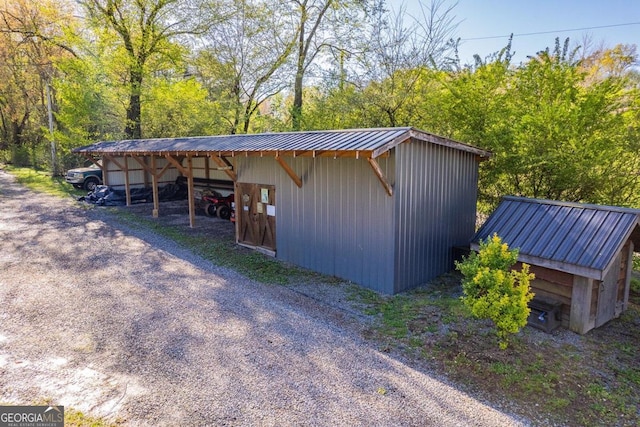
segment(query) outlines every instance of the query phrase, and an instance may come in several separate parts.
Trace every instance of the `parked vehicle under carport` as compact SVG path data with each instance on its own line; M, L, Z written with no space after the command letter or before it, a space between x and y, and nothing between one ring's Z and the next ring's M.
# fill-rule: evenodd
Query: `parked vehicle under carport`
M76 188L80 189L81 188L90 191L94 191L97 186L103 183L102 169L93 163L91 166L80 168L70 169L65 176L66 182L71 184Z

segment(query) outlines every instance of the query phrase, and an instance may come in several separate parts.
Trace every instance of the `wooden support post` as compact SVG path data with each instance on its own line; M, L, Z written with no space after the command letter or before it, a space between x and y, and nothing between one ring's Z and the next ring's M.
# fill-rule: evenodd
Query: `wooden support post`
M156 173L156 158L153 154L151 158L152 179L152 183L153 199L154 207L151 215L156 219L159 215L159 202L158 197L159 199L158 188L158 177Z
M149 175L148 170L149 172L150 168L148 164L148 158L145 156L142 161L138 160L138 158L134 157L143 168L144 170L143 176L144 186L145 188L149 186Z
M205 167L205 177L207 180L210 179L210 164L209 157L204 157Z
M126 156L127 155L123 156L124 163L121 163L113 157L109 155L104 155L115 164L124 172L125 182L126 206L130 206L131 204L130 186L128 168L128 161Z
M276 156L275 158L276 160L294 182L297 186L299 188L303 187L302 186L302 181L301 179L295 172L280 156Z
M573 285L570 314L569 329L582 335L593 328L595 324L595 317L592 321L591 314L591 310L593 289L594 279L575 275L573 281Z
M103 185L108 186L109 184L108 163L108 159L104 154L102 157L102 165L101 165L103 177Z
M187 177L188 193L189 217L190 224L190 228L195 228L195 207L194 188L194 184L192 164L192 158L189 154L187 157L187 165L188 173Z
M367 158L368 161L372 168L385 190L388 195L391 196L393 195L393 189L391 185L386 178L382 170L376 160L372 158Z
M130 182L128 163L128 159L125 155L123 159L124 161L125 186L126 206L131 206L131 201Z

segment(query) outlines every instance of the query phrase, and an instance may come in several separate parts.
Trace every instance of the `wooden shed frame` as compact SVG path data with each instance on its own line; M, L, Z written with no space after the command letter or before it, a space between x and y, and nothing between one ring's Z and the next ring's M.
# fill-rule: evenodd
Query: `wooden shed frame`
M609 206L595 205L516 197L504 197L502 202L472 239L471 249L479 250L479 240L484 240L495 233L512 248L519 248L518 262L529 264L536 278L531 284L532 291L539 297L562 303L562 325L579 334L583 334L606 323L627 310L634 250L640 249L640 210Z
M153 216L159 215L158 185L167 171L177 171L186 178L189 192L189 225L195 227L194 178L193 164L197 159L206 158L207 173L223 174L239 188L239 184L260 184L271 187L278 196L278 242L285 242L272 252L279 258L312 270L341 277L390 295L409 289L449 270L453 264L452 247L465 243L473 233L477 194L478 163L491 157L485 150L412 128L357 129L141 140L106 141L73 150L89 158L101 156L103 172L114 164L123 172L127 204L131 203L130 194L129 162L134 162L150 179L154 194ZM337 202L357 216L344 214L333 224L318 211ZM352 236L335 243L334 234L342 225ZM236 223L236 239L238 243L238 227ZM340 189L341 184L347 185L348 189ZM159 165L159 158L166 164Z

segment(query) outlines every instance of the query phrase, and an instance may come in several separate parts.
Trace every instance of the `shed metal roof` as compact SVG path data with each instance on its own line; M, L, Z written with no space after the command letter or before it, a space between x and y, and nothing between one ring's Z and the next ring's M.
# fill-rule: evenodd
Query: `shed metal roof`
M529 263L601 280L624 244L631 238L636 248L640 248L640 210L608 206L583 204L516 197L504 197L500 204L472 239L472 248L477 249L480 240L484 240L496 233L512 248L519 248L519 260Z
M412 139L429 142L473 153L482 158L488 158L491 154L485 150L409 127L394 128L360 129L271 133L212 136L105 141L74 149L74 152L83 154L140 155L175 153L179 154L206 155L214 153L220 156L251 155L303 156L366 157L376 158L399 144Z

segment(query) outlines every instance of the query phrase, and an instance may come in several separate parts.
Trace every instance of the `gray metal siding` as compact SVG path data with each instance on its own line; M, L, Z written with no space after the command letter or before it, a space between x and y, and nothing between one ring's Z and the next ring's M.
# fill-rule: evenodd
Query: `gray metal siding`
M277 258L319 272L340 277L384 293L393 293L394 273L393 255L394 241L394 199L386 194L366 159L340 158L284 158L302 179L304 185L299 189L272 157L236 157L236 167L239 182L276 185L276 236ZM391 183L394 175L393 156L377 160Z
M424 283L433 278L450 270L453 266L452 247L468 244L474 233L477 195L478 165L474 155L442 146L414 141L397 147L397 177L395 189L396 232L395 251L396 266L395 285L394 292L402 292Z

